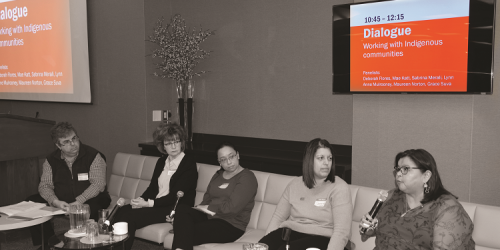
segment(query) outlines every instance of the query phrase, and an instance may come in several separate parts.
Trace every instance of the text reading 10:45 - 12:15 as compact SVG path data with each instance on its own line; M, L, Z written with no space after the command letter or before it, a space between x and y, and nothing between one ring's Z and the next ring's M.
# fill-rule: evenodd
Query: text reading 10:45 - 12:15
M382 21L399 21L404 20L404 14L390 14L392 15L388 15L385 17L375 16L365 17L365 23L379 22Z

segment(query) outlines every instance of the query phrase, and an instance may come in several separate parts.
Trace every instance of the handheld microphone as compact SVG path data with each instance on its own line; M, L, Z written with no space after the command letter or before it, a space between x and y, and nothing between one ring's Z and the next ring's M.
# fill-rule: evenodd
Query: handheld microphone
M118 209L118 208L123 206L124 204L125 206L125 199L123 198L119 198L116 205L114 207L112 211L104 223L108 226L110 226L110 222Z
M368 214L374 219L377 214L379 211L382 205L385 201L387 199L388 195L387 191L381 190L377 199L375 203ZM359 229L362 234L366 233L367 230L368 229L363 227L363 228Z
M170 214L170 218L173 218L175 214L175 210L177 205L180 198L184 196L184 195L183 191L178 191L177 194L177 200L175 206L174 204L174 209L172 210Z
M289 248L289 242L291 231L291 229L289 228L283 228L282 237L283 240L286 241L286 250L290 249Z

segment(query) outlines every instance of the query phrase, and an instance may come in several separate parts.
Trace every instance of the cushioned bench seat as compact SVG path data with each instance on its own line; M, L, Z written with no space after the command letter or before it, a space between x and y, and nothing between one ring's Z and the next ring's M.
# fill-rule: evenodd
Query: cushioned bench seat
M244 235L235 242L222 244L206 244L194 247L197 250L241 250L244 243L249 242L256 242L263 237L279 200L286 186L295 177L257 171L253 171L259 184L254 207L249 224ZM108 190L112 198L111 209L119 197L129 200L142 194L149 184L158 157L154 157L122 153L118 153L115 158L110 179L108 183ZM465 202L461 203L473 221L475 226L473 237L476 243L476 250L500 250L500 231L496 225L500 225L500 207L489 206ZM362 243L358 231L358 226L362 216L369 211L377 198L380 189L366 187L354 185L350 185L350 189L354 208L351 232L351 240L354 244L354 250L372 250L375 244L373 237ZM173 237L169 232L173 226L168 223L160 223L139 229L136 233L136 237L162 244L167 249L171 248ZM199 173L196 199L195 204L200 204L212 175L221 167L207 164L197 164Z

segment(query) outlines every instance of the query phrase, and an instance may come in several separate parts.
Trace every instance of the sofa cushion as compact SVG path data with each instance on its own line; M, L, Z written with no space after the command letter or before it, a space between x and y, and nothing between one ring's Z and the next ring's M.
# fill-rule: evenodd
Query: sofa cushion
M476 242L476 246L480 246L488 248L496 249L500 249L500 231L498 227L500 224L500 207L487 206L483 205L478 205L475 212L473 238Z
M137 237L154 242L158 243L159 244L163 242L166 237L169 233L169 231L173 228L172 224L168 223L158 223L160 224L155 224L144 227L140 229L136 230L136 237Z

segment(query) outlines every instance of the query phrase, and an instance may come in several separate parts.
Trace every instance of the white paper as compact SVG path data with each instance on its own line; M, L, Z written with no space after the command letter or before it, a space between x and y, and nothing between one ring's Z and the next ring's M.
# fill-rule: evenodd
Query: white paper
M213 216L215 215L215 213L207 209L205 209L198 207L192 207L195 209L210 215Z
M31 211L32 210L39 209L46 206L46 204L42 203L30 202L22 201L22 202L12 205L1 207L0 208L0 213L7 214L5 215L11 216L18 213Z
M6 214L10 217L15 218L30 219L34 219L52 215L65 214L65 211L60 209L46 206L46 204L42 203L38 203L29 201L29 202L24 201L17 204L7 206L3 207L0 207L0 213Z

